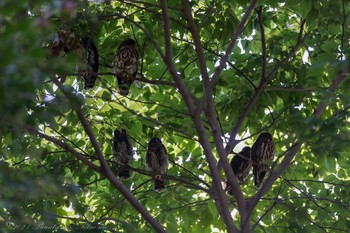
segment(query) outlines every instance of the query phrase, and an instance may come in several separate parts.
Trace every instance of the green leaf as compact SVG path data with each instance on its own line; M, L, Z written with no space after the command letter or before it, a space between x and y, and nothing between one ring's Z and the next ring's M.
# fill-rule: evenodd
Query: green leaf
M109 92L105 91L102 93L102 99L105 101L111 101L111 94Z

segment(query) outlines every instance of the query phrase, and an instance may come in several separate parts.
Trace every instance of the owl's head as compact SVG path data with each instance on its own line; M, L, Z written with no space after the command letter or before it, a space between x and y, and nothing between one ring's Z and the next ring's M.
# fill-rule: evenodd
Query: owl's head
M114 137L119 138L124 137L122 136L126 136L126 132L125 129L122 129L120 132L117 128L114 132Z
M149 145L159 144L162 144L161 139L157 138L152 138L151 140L150 138Z
M114 132L114 136L117 137L118 137L122 134L121 133L117 128Z
M127 45L132 46L136 44L136 42L132 39L127 39L123 41L120 45L120 47L123 46Z
M264 132L260 134L258 138L261 138L268 139L272 140L272 135L271 134L267 132Z
M251 149L250 147L244 147L240 153L241 154L246 157L250 157Z

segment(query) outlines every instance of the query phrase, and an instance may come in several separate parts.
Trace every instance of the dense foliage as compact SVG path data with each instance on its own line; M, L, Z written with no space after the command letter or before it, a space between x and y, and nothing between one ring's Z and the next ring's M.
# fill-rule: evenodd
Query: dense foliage
M162 228L169 232L347 232L350 228L350 160L349 133L350 82L348 75L348 67L350 28L350 3L345 0L331 0L311 1L291 0L281 1L185 1L166 0L128 1L18 1L2 0L0 4L0 122L0 182L0 228L3 232L162 232ZM50 58L48 48L61 24L70 25L78 38L92 37L99 51L100 59L99 79L92 90L83 90L83 81L77 70L78 58L71 54ZM252 146L258 135L265 131L272 133L276 148L276 154L271 171L259 189L254 186L252 173L241 187L229 166L229 160L245 146ZM140 54L138 75L127 96L120 95L112 66L114 54L119 44L127 38L135 39ZM166 189L160 193L153 191L152 175L144 164L148 141L154 137L161 138L169 154L169 171L165 177ZM116 178L116 165L113 161L111 145L114 129L126 129L135 150L134 160L130 164L132 175L127 181ZM228 181L234 189L232 196L223 190Z

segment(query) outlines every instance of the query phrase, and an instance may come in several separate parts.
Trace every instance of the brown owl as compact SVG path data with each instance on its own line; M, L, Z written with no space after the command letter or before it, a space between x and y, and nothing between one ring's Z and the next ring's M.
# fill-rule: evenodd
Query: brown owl
M99 58L98 51L94 43L93 42L92 38L88 37L86 37L82 39L82 44L85 51L83 51L82 58L83 62L83 66L80 70L81 74L84 79L84 89L92 89L98 76L99 64Z
M123 131L116 130L114 131L113 146L113 150L114 160L117 164L118 168L118 176L124 179L128 179L130 176L130 170L128 166L128 162L132 160L133 160L133 155L134 153L132 145L124 129L121 130Z
M233 171L237 178L238 178L239 182L240 185L244 183L246 178L248 175L250 171L251 167L251 160L250 162L251 156L250 157L251 148L249 147L244 147L241 152L240 152L231 160L230 164ZM231 188L229 184L227 188L227 189L232 196Z
M50 50L50 55L53 56L57 56L61 54L62 52L67 53L68 53L81 49L81 46L79 41L72 30L69 26L64 24L65 25L61 25L58 31L55 36L54 40L50 44L49 46Z
M273 161L275 153L275 148L274 143L272 139L272 135L267 132L261 133L253 145L251 151L251 156L253 164L253 170L254 180L255 186L260 187L261 184L266 174L269 170L270 168L267 162L268 161Z
M249 147L244 147L241 152L240 152L232 159L230 164L232 168L234 173L237 177L239 181L239 184L245 183L244 182L250 171L251 165L250 157L251 148Z
M53 57L65 54L75 54L80 61L79 67L79 71L80 75L84 78L84 89L91 89L94 85L95 82L98 77L99 63L99 57L97 48L93 42L92 38L88 37L83 38L82 41L78 40L74 33L68 25L62 25L56 35L53 41L49 46L50 50L50 56Z
M116 74L120 93L122 95L128 95L130 87L136 77L138 65L138 53L136 47L136 42L132 39L127 39L121 43L117 49L114 59L114 73Z
M164 146L159 138L152 138L149 142L146 157L146 163L150 171L156 174L154 178L154 187L155 191L160 191L164 189L165 187L164 182L161 178L161 175L166 174L168 170L168 156L166 148Z

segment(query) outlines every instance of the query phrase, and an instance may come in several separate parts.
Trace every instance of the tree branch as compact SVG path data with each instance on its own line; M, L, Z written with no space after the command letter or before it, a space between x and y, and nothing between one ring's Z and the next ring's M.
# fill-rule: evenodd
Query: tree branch
M295 54L298 50L304 43L304 41L305 37L302 37L303 29L305 22L303 19L296 44L293 48L283 60L277 64L276 65L273 70L269 73L264 81L265 82L260 82L260 84L255 91L252 97L237 120L235 124L232 129L229 140L225 148L227 153L228 153L233 150L233 149L237 143L235 139L236 136L243 122L248 115L250 111L255 104L258 98L263 91L268 81L274 77L274 76L281 67L290 60L291 57L295 55ZM220 163L218 166L221 167Z
M183 81L177 72L174 64L172 60L171 38L169 21L167 5L166 0L161 0L161 4L163 15L163 19L165 35L166 53L165 61L173 78L176 83L181 94L186 104L193 122L197 131L199 138L200 143L203 149L213 177L214 189L216 192L212 194L219 213L222 217L226 225L229 232L238 232L237 228L234 226L232 218L229 211L229 202L221 186L221 181L220 174L216 166L216 162L214 157L212 153L211 147L207 137L205 129L201 121L199 114L194 114L194 106L189 92ZM183 7L188 6L186 2L183 2ZM184 11L190 11L190 9L184 9ZM219 197L215 197L216 194Z
M269 86L265 88L265 91L274 91L291 92L306 92L308 91L313 92L318 91L322 91L325 89L321 88L303 88L293 87L277 86Z
M68 145L68 144L53 137L45 134L30 126L22 123L15 122L11 121L17 125L31 134L47 140L51 142L60 147L66 151L70 153L85 164L90 168L98 172L101 172L101 167L100 167L96 165L85 157L84 155L78 152L74 149Z
M80 109L76 109L75 111L80 121L92 144L95 150L96 155L99 160L101 165L101 169L100 173L107 178L110 182L129 202L143 217L151 226L159 232L166 232L161 224L157 220L153 218L147 210L138 200L115 176L111 170L107 162L104 157L99 145L93 132L87 120L83 114ZM63 89L61 84L56 79L52 78L53 81L59 88L68 99L70 99L70 95Z
M176 88L177 87L175 83L173 82L162 80L151 80L146 78L143 74L139 74L141 78L133 77L131 77L133 81L134 80L140 81L142 82L152 84L160 85L164 85ZM111 72L101 72L103 73L99 73L99 75L112 75L116 77L117 75L115 73Z
M239 185L238 180L235 176L231 168L227 159L225 151L222 143L220 130L216 117L216 113L211 94L208 101L208 110L206 113L214 139L217 151L220 157L224 162L224 168L228 178L228 181L231 185L231 187L237 187L237 189L233 189L233 193L237 200L239 209L243 214L245 207L245 202ZM188 23L189 29L193 38L199 66L203 81L203 88L204 92L208 88L209 80L209 75L207 69L206 61L198 29L192 16L192 12L187 0L182 0L182 4L185 17ZM235 231L239 230L234 226L231 216L226 213L230 212L223 208L224 203L221 203L222 215L228 231ZM215 186L220 186L218 188L220 199L224 198L227 199L227 197L222 194L221 187L221 182L220 182L213 180ZM196 117L200 117L201 111L196 110Z
M197 55L198 63L202 77L204 86L204 89L206 89L209 82L209 75L207 69L206 61L203 49L199 32L197 27L192 16L192 12L188 2L187 0L182 0L181 2L183 11L188 24L188 27L192 35L195 47L195 51Z
M265 182L253 198L249 201L249 213L253 210L260 199L264 195L265 195L275 181L288 167L290 163L303 144L303 142L299 141L292 146L288 151L288 152L284 158L275 171L271 171ZM348 67L345 63L341 68L338 73L334 78L331 84L328 89L334 91L340 85L341 81L345 79L348 75ZM318 119L324 111L327 104L329 100L329 96L326 94L321 100L318 106L315 110L312 115L314 118Z
M340 84L345 78L349 76L348 67L349 66L345 63L343 64L342 64L339 71L333 80L331 84L328 89L332 91L334 91ZM319 118L329 103L329 95L326 94L321 100L319 105L317 109L314 111L313 115L315 118Z
M249 5L242 18L235 32L232 37L228 47L225 52L225 54L221 57L219 66L216 68L215 72L212 76L211 80L208 85L208 86L205 90L205 92L199 105L197 110L197 114L199 114L203 109L205 103L209 95L211 95L212 91L216 84L222 71L225 67L228 60L230 54L231 54L238 37L242 32L244 28L244 26L250 15L253 10L257 0L252 0Z
M209 96L208 104L208 108L205 112L211 129L212 134L214 138L216 149L219 155L220 161L222 161L223 166L227 179L228 183L231 185L233 194L236 199L239 213L241 218L241 224L248 217L250 217L245 214L246 210L246 202L244 199L237 177L235 176L227 158L227 155L223 144L219 127L218 122L216 116L216 110L215 112L213 97ZM249 225L240 228L242 232L249 232Z
M179 178L174 176L164 174L160 176L165 180L170 180L175 181L181 183L182 183L190 188L203 191L208 193L209 191L209 190L200 186L196 184L194 184L189 181L182 179ZM148 171L147 171L129 166L128 166L130 170L134 171L138 173L152 177L152 178L155 177L156 173Z
M172 59L173 55L171 42L170 23L168 13L168 9L166 0L161 0L161 5L163 21L163 25L165 41L166 55L162 57L164 61L167 65L170 73L174 80L179 91L183 97L188 109L191 116L194 114L194 105L192 101L191 94L187 88L178 72Z
M261 82L264 82L266 79L266 59L267 61L266 46L265 33L263 23L262 12L262 8L261 4L258 8L257 12L258 18L258 22L260 34L260 36L262 47L262 52L261 57L262 55L262 61Z

